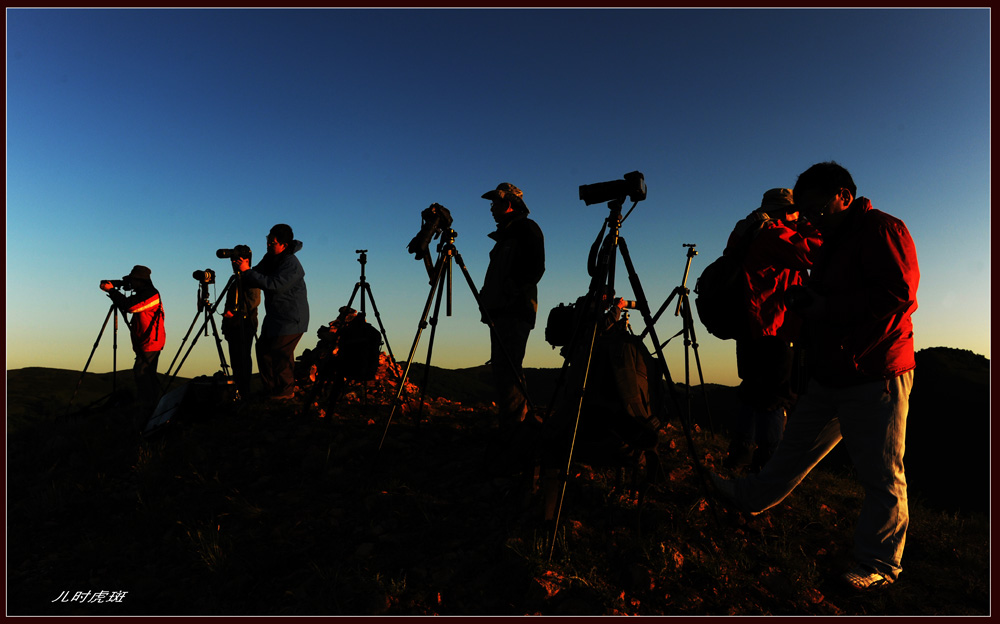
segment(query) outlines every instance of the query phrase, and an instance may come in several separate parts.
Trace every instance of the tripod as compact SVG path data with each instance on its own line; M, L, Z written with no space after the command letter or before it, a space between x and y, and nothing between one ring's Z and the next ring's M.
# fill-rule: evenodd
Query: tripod
M433 317L430 322L432 327L425 370L425 379L420 402L422 407L426 383L429 373L434 340L442 297L447 289L446 315L452 316L452 261L457 261L471 290L483 316L492 333L496 332L495 324L483 307L480 295L461 256L454 245L457 234L453 229L441 230L441 241L438 246L439 255L435 265L431 266L429 259L425 256L431 286L407 360L407 365L399 384L378 449L381 450L394 414L398 406L422 331L427 327L427 320L431 305L437 295ZM530 410L534 407L527 393L523 373L518 371L502 342L498 341L506 361L514 372L518 384L525 396Z
M576 329L567 352L567 357L560 379L566 378L565 372L574 354L581 347L580 338L587 338L587 350L586 364L576 399L576 411L565 469L561 477L561 488L555 513L549 549L549 559L554 551L567 483L569 479L575 446L594 349L603 314L614 302L617 254L622 256L635 299L634 307L639 310L646 325L644 333L650 333L660 368L656 381L665 378L670 395L676 408L678 402L675 391L661 346L655 331L653 318L630 256L626 242L620 231L623 219L621 212L624 201L623 197L608 202L610 213L606 220L591 252L591 284L583 305L584 314L593 315ZM692 456L698 466L692 438L686 422L683 422ZM602 239L605 226L609 230L607 236ZM586 326L586 335L582 331ZM651 374L650 383L654 380Z
M71 406L77 395L84 377L100 342L109 320L114 316L113 333L113 350L112 393L98 400L98 402L107 398L113 396L117 393L117 360L118 338L118 315L116 311L121 314L122 322L131 330L128 320L125 317L125 313L119 310L115 302L113 300L110 307L79 379L73 394L67 406Z
M693 349L696 364L709 423L709 430L715 430L708 404L698 347L691 310L689 291L686 285L689 274L692 259L698 253L695 249L696 244L684 244L688 249L686 256L686 262L681 285L675 288L653 316L654 324L666 309L674 297L678 297L677 305L674 314L682 318L682 330L663 343L661 349L670 340L679 335L684 335L685 386L686 390L686 419L689 427L691 423L692 409L691 404L692 400L690 382L690 362L689 353ZM644 337L647 332L643 332L639 338Z
M366 280L365 273L365 267L367 260L367 250L356 250L356 253L360 254L358 261L361 265L361 274L359 280L355 285L352 293L346 307L350 308L356 296L360 291L360 310L361 314L366 316L366 310L365 306L366 296L370 301L390 358L390 363L395 364L395 359L388 341L387 333L380 317L370 285Z
M200 279L198 301L198 309L166 374L170 376L172 369L174 374L169 378L168 389L173 382L201 334L208 335L208 324L211 324L212 330L214 336L222 370L228 382L231 378L229 372L229 368L223 351L222 344L214 317L215 312L219 304L224 298L227 292L239 278L239 273L233 273L222 292L217 299L215 304L211 304L208 289L208 283L214 283L214 271L210 280ZM197 321L203 313L205 320L175 371L173 368L174 364ZM235 396L239 400L239 393L237 388Z

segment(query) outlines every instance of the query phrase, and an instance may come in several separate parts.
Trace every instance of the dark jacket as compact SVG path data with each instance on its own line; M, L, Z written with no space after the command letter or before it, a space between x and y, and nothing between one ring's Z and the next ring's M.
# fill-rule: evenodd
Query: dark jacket
M744 275L744 290L748 303L749 337L778 336L787 342L794 341L798 336L801 320L793 314L788 314L784 300L784 294L790 286L802 285L822 243L822 239L818 230L807 222L787 223L782 220L773 219L766 221L749 246L743 263ZM735 231L730 239L729 246L734 244Z
M537 310L537 285L545 271L544 238L539 226L525 215L520 215L505 224L499 224L497 230L487 235L496 241L490 253L490 260L480 294L484 308L493 320L502 319L524 320L534 327Z
M251 288L256 287L262 289L264 294L265 314L260 333L262 337L272 337L305 333L308 329L309 313L306 284L304 278L304 269L295 254L303 247L302 241L294 240L283 253L275 255L268 252L256 266L242 273L243 287Z
M859 196L849 209L850 213L836 232L824 232L824 244L811 273L809 286L827 299L821 317L807 320L805 325L810 373L819 381L827 385L840 386L881 379L890 379L915 368L913 333L911 315L917 308L916 294L919 281L919 271L915 247L907 228L901 220L874 209L868 199Z
M133 294L127 297L117 290L111 290L107 292L120 310L132 314L130 325L132 345L135 352L151 352L160 351L164 348L165 342L164 312L159 292L149 281L132 279L136 289Z
M235 339L241 335L246 336L251 336L255 334L258 326L258 309L261 299L261 289L253 287L249 287L244 284L242 274L239 281L234 281L227 292L225 307L225 312L232 312L233 316L223 318L221 324L222 332L226 337ZM242 285L237 287L237 283Z

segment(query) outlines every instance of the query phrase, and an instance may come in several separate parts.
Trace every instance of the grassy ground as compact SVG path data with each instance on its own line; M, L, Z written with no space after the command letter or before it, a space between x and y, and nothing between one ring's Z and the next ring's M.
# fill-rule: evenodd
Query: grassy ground
M678 421L665 427L658 449L662 465L661 483L619 488L619 470L575 462L568 481L554 549L550 552L551 523L543 522L540 495L525 487L525 481L497 470L492 406L434 399L421 410L409 402L385 429L393 389L384 383L371 390L365 403L356 392L323 413L297 406L242 402L240 409L217 409L182 419L146 439L134 433L130 408L105 405L69 414L64 409L77 375L46 372L45 402L33 398L30 390L11 388L8 395L8 615L526 615L763 615L989 615L990 542L987 516L936 511L913 500L903 576L883 592L859 595L842 588L835 577L849 564L853 525L860 505L860 489L847 471L815 471L781 506L753 519L719 508L705 490ZM698 464L719 472L726 439L700 430L693 433ZM78 592L118 592L118 601L71 600ZM76 404L87 404L107 386L83 390Z

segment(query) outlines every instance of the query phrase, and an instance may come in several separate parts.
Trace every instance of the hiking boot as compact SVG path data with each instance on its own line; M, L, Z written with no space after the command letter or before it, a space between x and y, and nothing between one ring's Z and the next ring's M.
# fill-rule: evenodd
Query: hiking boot
M886 587L894 582L891 579L872 569L861 565L857 565L847 572L843 574L841 578L851 587L857 591L862 592Z

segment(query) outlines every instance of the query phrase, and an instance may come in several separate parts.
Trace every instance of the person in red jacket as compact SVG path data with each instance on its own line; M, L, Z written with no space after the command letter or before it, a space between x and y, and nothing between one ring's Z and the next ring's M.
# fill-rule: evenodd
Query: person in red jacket
M738 374L742 381L738 391L742 406L724 465L736 471L749 463L750 472L758 472L771 456L782 437L787 415L794 405L793 372L796 359L794 351L801 320L785 309L784 294L789 288L803 284L822 241L819 231L807 221L800 221L798 208L794 206L792 189L774 188L764 193L761 204L744 222L763 222L749 246L743 264L748 317L748 333L736 341ZM734 249L742 233L738 227L731 236L727 246Z
M150 268L137 264L123 280L125 288L134 292L127 297L115 288L111 281L100 281L100 288L107 292L116 305L122 312L131 314L130 329L132 346L135 356L133 371L137 392L137 397L147 417L149 416L159 399L161 389L157 376L158 358L165 344L164 314L159 292L152 284Z
M915 364L911 315L917 309L918 265L913 239L903 221L875 209L867 198L859 197L850 173L834 161L815 164L799 176L793 190L797 207L823 234L823 246L811 271L808 286L788 293L789 307L804 318L803 330L809 379L805 393L800 397L777 450L760 472L732 481L713 476L720 495L741 510L756 515L780 503L840 441L844 441L865 494L855 531L854 564L841 578L854 589L865 590L889 585L899 577L908 521L907 492L903 461L907 411Z

